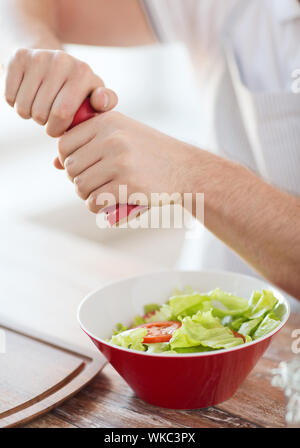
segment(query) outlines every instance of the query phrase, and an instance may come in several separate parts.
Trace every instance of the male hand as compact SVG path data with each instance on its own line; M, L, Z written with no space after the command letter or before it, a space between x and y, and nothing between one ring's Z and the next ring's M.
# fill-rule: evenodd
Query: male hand
M123 203L119 199L119 185L126 185L128 194L143 193L148 201L151 197L151 193L168 193L168 194L190 192L192 183L199 175L199 149L170 137L127 117L116 111L111 111L99 115L78 125L63 135L59 140L59 161L65 169L70 179L74 182L78 195L87 202L87 206L91 211L97 213L105 206L99 202L99 194L113 194L115 203Z
M32 118L41 125L47 125L47 133L53 137L59 137L68 129L76 112L85 98L89 95L92 106L99 112L108 111L116 106L118 99L116 94L111 90L105 88L102 79L93 72L89 65L60 50L18 49L11 58L6 71L5 92L5 98L9 105L16 108L17 113L23 118L27 119Z

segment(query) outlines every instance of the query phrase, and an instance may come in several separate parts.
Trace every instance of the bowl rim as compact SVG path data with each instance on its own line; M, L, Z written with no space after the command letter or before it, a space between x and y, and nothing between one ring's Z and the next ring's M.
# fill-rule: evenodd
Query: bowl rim
M80 313L83 306L90 298L92 296L101 290L111 285L121 283L130 280L139 279L145 277L149 277L153 275L167 273L197 273L206 274L237 275L246 279L251 279L263 281L265 280L253 276L240 273L234 271L218 270L194 270L172 269L162 269L164 270L153 271L141 274L130 276L116 280L108 281L101 286L93 290L84 297L80 303L77 310L77 321L84 332L90 337L96 341L112 349L115 349L142 356L148 356L159 357L164 359L175 358L190 358L211 356L215 356L222 354L244 349L257 344L271 337L281 330L286 323L290 316L291 309L288 301L281 291L266 280L266 286L264 289L270 289L274 292L275 296L279 296L286 306L287 310L284 318L281 322L279 326L265 336L251 342L227 349L222 349L205 352L193 353L164 354L162 353L149 353L117 346L95 335L86 328L82 323L80 317Z

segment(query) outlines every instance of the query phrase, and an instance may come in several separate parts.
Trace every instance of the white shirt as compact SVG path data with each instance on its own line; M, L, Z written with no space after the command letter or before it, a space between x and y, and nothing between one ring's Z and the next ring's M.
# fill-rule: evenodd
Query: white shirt
M263 91L289 90L291 85L291 72L300 66L300 47L299 43L300 21L300 3L296 0L153 0L143 0L149 21L158 37L163 42L181 41L185 43L191 52L194 64L199 67L200 60L206 67L208 59L216 61L222 42L221 34L228 18L238 5L243 9L234 32L234 45L244 82L252 90Z
M154 31L162 42L182 41L189 50L201 91L201 105L206 121L199 125L199 132L205 141L221 155L241 163L278 188L300 196L300 95L291 92L293 71L300 68L300 4L295 0L143 0L144 7ZM210 233L206 231L205 238L198 241L187 241L181 267L186 268L215 269L227 269L256 275L249 266Z

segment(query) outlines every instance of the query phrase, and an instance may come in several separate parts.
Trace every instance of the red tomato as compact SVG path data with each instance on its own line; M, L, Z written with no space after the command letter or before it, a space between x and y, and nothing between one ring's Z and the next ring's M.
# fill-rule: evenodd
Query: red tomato
M147 329L148 332L143 341L145 343L152 343L167 342L171 339L174 332L181 326L181 322L177 321L164 321L160 322L153 322L140 325L139 327L143 327Z
M237 337L242 338L245 343L245 337L241 334L233 330L231 330L235 337Z
M144 320L150 317L155 314L155 311L151 311L151 312L146 313L143 317Z

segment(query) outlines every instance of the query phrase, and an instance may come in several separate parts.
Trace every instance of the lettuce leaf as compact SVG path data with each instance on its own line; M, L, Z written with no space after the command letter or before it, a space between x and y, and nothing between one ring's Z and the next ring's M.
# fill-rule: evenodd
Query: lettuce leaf
M253 336L253 339L257 339L268 334L274 330L280 323L280 321L272 318L268 315L267 314L259 326L256 330Z
M146 323L159 321L163 321L174 320L174 317L172 313L172 310L168 304L165 304L161 306L159 310L155 311L154 314L147 318L145 320Z
M249 313L247 313L247 317L250 319L257 319L255 318L263 317L266 313L270 311L277 305L278 301L271 290L263 290L263 292L260 297L256 301L252 301Z
M242 324L238 330L237 331L244 336L248 336L247 335L251 336L252 332L253 333L260 323L262 319L263 318L255 318L257 319L252 319L242 323Z
M144 314L147 314L160 309L160 305L159 305L155 303L150 303L152 304L148 304L144 305Z
M211 292L210 296L212 300L213 314L220 317L228 316L228 315L232 316L236 316L244 314L249 308L248 300L234 295L233 294L224 292L218 288Z
M145 319L141 316L140 315L136 315L134 318L133 325L133 327L136 327L145 323Z
M205 347L200 345L198 346L193 347L175 348L173 351L176 353L194 353L201 352L214 351L215 349L209 347Z
M249 305L251 306L255 306L259 300L261 298L262 294L260 291L256 290L254 290L249 300Z
M113 331L113 334L116 335L128 329L129 328L120 323L118 323L117 322L116 327Z
M170 344L167 342L163 342L165 343L148 343L144 344L147 346L147 353L162 353L168 351L170 351Z
M200 310L207 310L211 309L211 298L206 294L202 294L194 293L192 294L186 294L178 295L174 296L169 299L168 303L172 311L173 316L176 318L179 316L192 316Z
M277 304L269 314L269 318L270 317L276 320L276 319L282 321L287 311L286 305L282 303L277 303Z
M238 331L242 324L246 321L247 321L247 318L243 317L238 317L234 319L233 318L229 326L233 329L233 330Z
M200 313L198 313L192 317L187 316L182 321L182 325L179 329L175 331L170 342L170 346L172 350L180 348L195 347L200 346L209 347L214 349L223 348L230 348L244 343L242 338L236 338L228 327L224 327L218 318L213 316L211 311Z
M143 344L143 340L147 333L147 329L145 328L133 328L135 329L130 329L116 335L113 335L111 339L111 343L115 345L120 346L125 348L129 348L134 350L145 351L146 349L145 345Z

